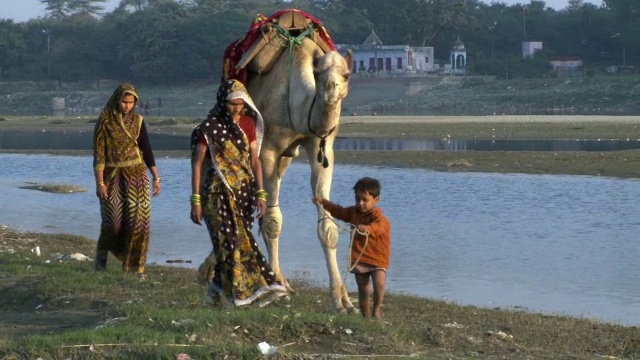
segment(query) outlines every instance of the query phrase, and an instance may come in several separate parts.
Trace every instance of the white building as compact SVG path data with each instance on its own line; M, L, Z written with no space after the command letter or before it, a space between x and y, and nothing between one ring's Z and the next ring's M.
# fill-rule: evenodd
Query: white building
M526 42L522 42L522 55L523 59L529 59L534 57L535 53L535 52L539 51L543 49L543 43L539 41L530 41Z
M580 57L574 56L564 56L560 57L555 57L550 60L550 63L554 70L560 77L583 76L583 61Z
M455 75L466 75L467 55L466 49L459 36L450 51L450 66L447 70L445 67L445 73L449 73Z
M371 33L367 38L362 45L335 45L341 53L346 53L346 49L351 49L353 53L353 66L354 72L364 76L393 76L435 72L436 68L434 57L434 51L433 47L414 47L406 45L384 45L372 29Z

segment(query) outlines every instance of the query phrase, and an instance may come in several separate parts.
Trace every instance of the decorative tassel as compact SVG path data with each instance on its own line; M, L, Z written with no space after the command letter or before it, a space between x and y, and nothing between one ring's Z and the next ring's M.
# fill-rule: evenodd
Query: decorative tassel
M319 163L323 163L323 161L325 158L324 152L325 150L326 142L324 137L322 138L321 139L319 145L319 150L318 154L317 159Z

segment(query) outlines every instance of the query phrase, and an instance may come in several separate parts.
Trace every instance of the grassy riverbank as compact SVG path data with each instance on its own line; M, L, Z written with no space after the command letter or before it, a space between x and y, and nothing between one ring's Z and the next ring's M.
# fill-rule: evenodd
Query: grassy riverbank
M91 261L80 261L76 253L93 256L95 240L75 236L18 233L8 228L0 228L0 359L113 359L118 358L169 359L182 352L194 358L252 359L261 357L256 345L262 341L279 348L273 359L399 358L412 357L431 359L498 358L521 359L640 359L640 329L571 317L532 313L520 308L493 309L464 306L440 300L389 294L385 301L384 322L366 321L356 315L329 313L327 284L309 284L302 276L294 281L296 292L289 300L260 309L212 309L204 304L205 286L198 281L195 270L168 266L149 266L150 282L138 282L136 277L123 275L112 258L107 273L93 273ZM344 117L339 136L408 139L640 139L640 117L471 117L376 117ZM599 175L640 178L640 151L582 152L455 152L436 151L414 152L373 151L369 152L341 152L336 153L336 162L401 167L418 167L446 171L469 171ZM91 118L49 118L5 117L0 123L0 130L81 131L90 136L93 125ZM150 132L187 136L199 119L148 117ZM156 155L187 156L187 151ZM87 154L87 151L63 151L64 154ZM42 256L36 256L31 250L40 246Z
M529 313L524 309L491 309L459 305L440 300L419 298L390 293L385 301L383 322L368 321L357 315L335 314L328 311L328 290L300 279L294 281L295 292L290 299L263 308L229 309L213 309L204 304L205 286L198 281L195 270L165 266L148 266L149 282L139 282L136 277L122 274L112 258L105 273L93 273L91 261L73 260L83 258L73 253L92 255L95 244L93 240L77 236L18 233L3 227L0 232L0 359L124 359L173 359L177 353L185 353L196 359L253 359L261 357L257 345L263 341L279 349L272 359L317 359L394 358L453 359L473 358L496 359L640 359L640 329L570 317ZM41 256L36 256L32 249L40 247Z

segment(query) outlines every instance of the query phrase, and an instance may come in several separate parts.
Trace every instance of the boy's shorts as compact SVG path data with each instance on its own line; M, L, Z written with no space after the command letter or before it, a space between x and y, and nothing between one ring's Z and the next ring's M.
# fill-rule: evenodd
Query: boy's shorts
M364 274L369 273L380 270L385 272L385 274L387 270L384 268L374 266L367 264L362 263L358 263L351 271L351 273L356 274Z

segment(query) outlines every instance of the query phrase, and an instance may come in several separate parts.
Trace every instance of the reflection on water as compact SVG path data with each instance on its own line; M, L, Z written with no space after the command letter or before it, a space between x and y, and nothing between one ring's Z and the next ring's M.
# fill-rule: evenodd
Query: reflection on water
M336 138L334 145L334 150L369 151L381 150L390 151L432 151L436 150L457 151L611 151L640 149L640 140L506 140L427 140ZM64 150L86 150L92 148L92 133L73 131L66 132L38 131L15 131L0 131L0 149L41 149ZM182 150L189 149L189 138L184 136L176 136L161 134L150 134L150 140L156 150Z
M367 139L339 138L335 140L334 149L339 150L366 151L374 150L397 151L432 151L436 150L457 151L611 151L640 149L640 140L411 140L389 139Z
M383 184L380 205L392 223L392 252L388 280L388 290L433 298L445 298L457 303L506 308L518 306L534 311L582 316L640 326L640 297L637 235L640 229L639 181L597 177L433 172L425 170L336 165L331 199L342 204L352 204L352 184L363 175L377 176ZM96 239L99 232L99 207L95 197L90 157L0 154L0 224L24 230L73 233ZM159 158L157 162L163 181L163 193L152 201L152 235L149 257L151 262L164 263L170 259L191 260L195 268L209 252L211 245L205 228L192 224L189 219L190 168L188 159ZM303 273L328 286L323 253L316 236L316 217L309 182L308 165L294 162L286 174L280 203L284 218L280 250L284 274ZM52 194L18 188L26 182L64 183L84 186L88 192L71 194ZM342 232L338 247L338 259L350 291L357 289L352 277L345 274L349 235Z

